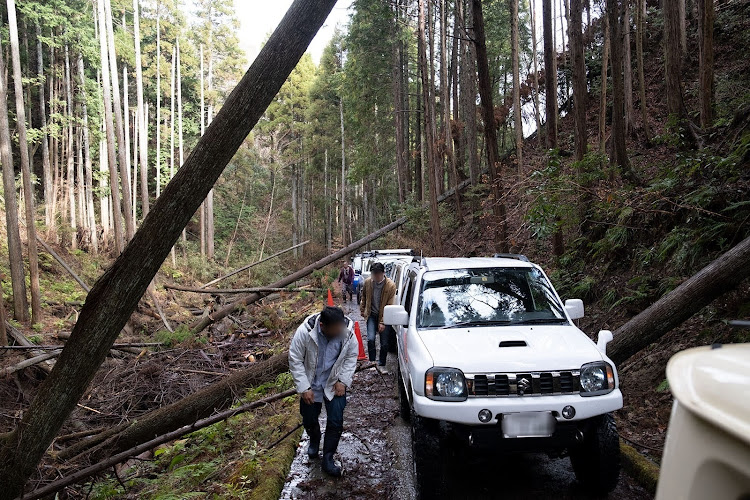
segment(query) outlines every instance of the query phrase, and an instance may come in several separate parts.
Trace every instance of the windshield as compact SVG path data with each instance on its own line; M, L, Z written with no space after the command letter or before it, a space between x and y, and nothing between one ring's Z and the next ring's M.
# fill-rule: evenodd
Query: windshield
M482 326L516 324L562 324L567 322L562 306L557 298L551 285L539 270L533 268L502 268L435 271L425 273L422 280L417 326L421 328L447 328L457 326Z

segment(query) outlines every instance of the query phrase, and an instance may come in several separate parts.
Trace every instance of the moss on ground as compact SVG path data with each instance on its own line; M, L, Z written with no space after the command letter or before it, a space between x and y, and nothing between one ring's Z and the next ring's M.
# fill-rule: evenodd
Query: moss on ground
M621 441L620 448L623 468L646 490L653 494L656 492L659 474L659 467L641 454L632 447Z

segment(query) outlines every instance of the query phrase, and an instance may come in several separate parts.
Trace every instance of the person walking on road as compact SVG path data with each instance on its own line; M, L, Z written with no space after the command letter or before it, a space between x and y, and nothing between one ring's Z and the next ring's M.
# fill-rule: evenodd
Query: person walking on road
M346 389L351 386L356 367L359 349L353 330L354 323L337 307L325 307L321 313L311 315L298 327L292 340L289 352L289 366L297 391L300 395L300 410L303 420L303 425L310 438L310 442L307 452L309 457L318 458L321 436L321 430L318 418L325 403L327 418L323 450L322 470L333 477L341 477L341 468L335 464L334 457L343 429L343 414L346 403Z
M345 261L339 273L338 282L342 284L342 293L343 301L346 302L347 292L349 295L349 301L353 300L354 290L353 286L355 274L354 268L350 265L348 261Z
M371 266L371 275L365 282L362 289L362 298L360 304L360 310L363 318L367 318L367 334L369 357L369 361L375 361L376 353L376 333L380 333L380 352L378 370L382 373L387 373L385 368L388 351L388 337L383 317L385 306L393 304L395 299L396 289L395 283L385 276L384 264L377 262Z

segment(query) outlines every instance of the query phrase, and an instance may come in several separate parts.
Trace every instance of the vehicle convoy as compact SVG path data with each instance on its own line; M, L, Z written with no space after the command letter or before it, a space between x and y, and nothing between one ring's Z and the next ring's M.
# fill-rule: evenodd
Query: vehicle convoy
M383 263L387 270L386 273L388 277L395 280L393 274L393 264L400 262L411 262L414 258L414 251L411 249L383 249L379 250L374 250L355 255L354 260L355 278L354 289L357 296L357 304L361 299L361 286L371 274L370 269L373 263L378 262ZM389 270L389 264L392 266Z
M558 456L569 455L577 478L586 488L598 493L610 492L617 485L620 469L619 439L612 413L623 405L616 367L606 355L606 344L613 338L610 331L600 331L597 345L572 322L584 316L583 302L575 298L562 302L543 270L520 255L505 255L489 258L426 258L408 265L399 304L385 307L384 320L397 330L401 416L411 421L415 466L423 497L437 496L444 476L450 472L447 457L477 450L497 452L545 452Z

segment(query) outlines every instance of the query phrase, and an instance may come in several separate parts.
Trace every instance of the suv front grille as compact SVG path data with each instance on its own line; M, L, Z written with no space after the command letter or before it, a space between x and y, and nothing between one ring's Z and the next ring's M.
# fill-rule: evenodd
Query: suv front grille
M575 394L579 393L579 371L574 369L569 371L559 371L522 373L470 374L466 375L469 397L488 397L529 396Z

